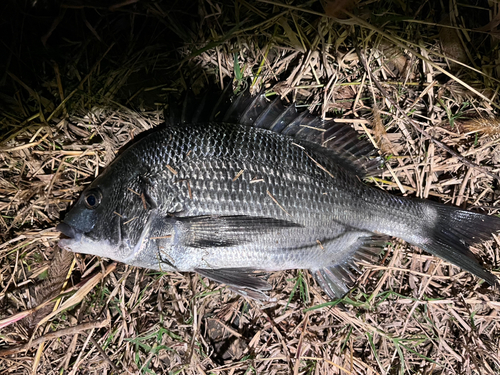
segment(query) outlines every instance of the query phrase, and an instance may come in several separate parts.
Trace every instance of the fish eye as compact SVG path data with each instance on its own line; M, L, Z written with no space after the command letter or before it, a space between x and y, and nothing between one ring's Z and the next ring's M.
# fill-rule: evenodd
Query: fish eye
M89 209L93 209L97 208L100 204L102 199L102 195L99 189L92 189L88 191L87 191L84 196L84 200L85 206Z

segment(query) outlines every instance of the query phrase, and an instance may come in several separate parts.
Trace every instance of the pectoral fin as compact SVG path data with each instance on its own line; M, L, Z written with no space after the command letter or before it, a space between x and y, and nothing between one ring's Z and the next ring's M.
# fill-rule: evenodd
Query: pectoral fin
M180 231L183 235L182 241L184 246L199 248L222 247L227 247L234 246L250 242L258 235L275 231L302 226L291 221L282 220L265 217L241 216L196 216L194 217L182 217L174 218L176 224L181 226Z

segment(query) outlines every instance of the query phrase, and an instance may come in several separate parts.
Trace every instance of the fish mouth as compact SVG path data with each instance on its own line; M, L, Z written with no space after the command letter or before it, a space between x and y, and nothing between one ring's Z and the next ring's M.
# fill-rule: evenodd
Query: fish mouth
M112 256L116 253L116 247L111 245L108 240L95 240L88 237L86 232L84 232L66 222L62 222L56 226L56 230L62 233L62 237L58 242L59 248L68 251L76 253L94 255L116 259Z
M75 228L68 224L64 222L62 222L56 226L56 230L60 232L65 236L71 239L77 239L81 237L82 233Z

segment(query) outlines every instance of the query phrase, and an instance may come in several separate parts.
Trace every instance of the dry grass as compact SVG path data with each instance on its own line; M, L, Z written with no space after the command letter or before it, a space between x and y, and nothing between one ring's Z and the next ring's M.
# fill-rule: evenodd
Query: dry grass
M107 7L51 6L49 1L21 10L6 5L3 13L15 22L1 30L14 41L7 49L7 74L3 77L0 158L0 372L6 374L168 373L175 374L411 374L491 374L500 372L500 304L497 292L469 274L394 239L378 263L365 265L357 287L341 301L330 302L305 270L273 273L271 295L278 302L260 303L247 300L194 274L161 274L86 256L69 257L57 250L58 233L53 229L69 206L123 145L136 135L161 123L163 106L173 106L188 88L197 93L232 79L236 90L279 92L286 100L314 106L319 114L350 124L378 146L389 160L387 172L369 182L394 193L430 199L490 214L498 214L498 176L500 172L498 38L494 19L498 17L498 5L490 9L451 2L444 17L435 15L441 2L406 4L404 10L395 2L339 2L340 8L328 5L327 12L342 19L327 18L320 4L284 5L276 1L228 1L186 5L144 1ZM500 246L499 238L475 249L486 263L496 269Z

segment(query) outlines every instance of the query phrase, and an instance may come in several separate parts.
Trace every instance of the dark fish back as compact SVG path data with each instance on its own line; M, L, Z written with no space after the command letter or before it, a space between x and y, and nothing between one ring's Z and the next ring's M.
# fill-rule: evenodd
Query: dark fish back
M269 130L275 133L290 136L338 163L345 169L361 178L379 174L383 169L383 160L373 146L349 125L343 122L337 122L333 119L325 121L306 110L299 111L295 105L285 106L280 98L269 99L264 93L253 97L246 91L237 96L232 95L231 91L227 88L219 95L205 95L199 100L187 95L181 107L181 113L176 113L171 109L165 113L165 117L170 124L192 124L213 122L244 125L250 127Z

